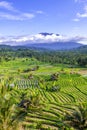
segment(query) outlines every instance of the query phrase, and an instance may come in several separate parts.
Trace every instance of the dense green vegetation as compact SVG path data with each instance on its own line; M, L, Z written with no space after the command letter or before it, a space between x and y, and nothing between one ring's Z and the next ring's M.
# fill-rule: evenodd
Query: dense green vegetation
M0 130L87 130L87 71L86 66L87 68L86 52L82 53L77 51L75 53L74 51L68 52L70 51L64 52L48 52L46 51L44 52L25 49L13 50L6 48L2 49L1 48L0 55L0 110ZM84 72L86 73L81 73Z
M29 57L34 58L38 60L43 62L47 62L53 64L59 64L57 63L67 64L71 65L73 68L73 65L76 66L86 67L87 65L87 47L82 47L84 48L80 48L76 50L66 51L46 51L45 49L45 53L42 49L42 51L29 49L23 49L19 48L21 49L2 48L0 50L0 61L2 61L4 57L5 62L6 61L8 61L15 58L16 57L21 57L21 58L25 57Z
M10 82L8 78L4 84L2 79L0 90L0 99L2 99L0 102L0 123L1 130L6 130L13 129L11 130L17 129L17 128L21 130L22 129L47 129L56 130L61 129L59 130L66 129L72 129L77 128L80 130L85 130L87 127L87 123L86 125L87 119L87 103L86 105L87 97L87 78L83 78L82 76L75 74L60 74L60 77L56 80L50 81L49 78L46 82L46 80L42 81L42 79L38 79L37 83L35 79L19 79L14 82L13 81L15 80L10 80ZM74 121L73 117L74 118L76 119Z

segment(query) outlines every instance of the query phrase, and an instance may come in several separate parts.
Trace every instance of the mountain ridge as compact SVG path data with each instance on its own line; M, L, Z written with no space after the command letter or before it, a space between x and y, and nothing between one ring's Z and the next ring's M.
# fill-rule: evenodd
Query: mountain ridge
M0 48L20 48L18 49L23 48L29 48L27 49L31 48L29 49L33 48L31 49L37 49L38 50L39 49L44 50L42 49L51 50L55 50L53 51L60 50L70 50L78 48L85 45L82 45L84 44L73 42L54 42L50 43L35 43L31 44L33 43L29 43L25 45L24 46L21 42L21 45L11 46L12 45L7 45L3 44L5 45L0 45Z

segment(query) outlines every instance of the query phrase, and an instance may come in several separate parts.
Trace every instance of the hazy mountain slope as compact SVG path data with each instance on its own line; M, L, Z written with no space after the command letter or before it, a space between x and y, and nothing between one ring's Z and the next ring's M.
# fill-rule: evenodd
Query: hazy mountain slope
M83 46L82 44L73 42L55 42L53 43L35 43L31 44L31 43L24 45L23 44L20 46L16 46L4 45L0 45L0 48L7 48L12 49L10 48L15 49L21 49L19 48L23 49L27 48L30 49L28 48L33 49L45 50L43 49L50 50L67 50L76 49Z
M82 46L82 44L73 42L57 42L53 43L39 43L29 44L25 45L28 47L41 48L51 50L67 50L77 48Z

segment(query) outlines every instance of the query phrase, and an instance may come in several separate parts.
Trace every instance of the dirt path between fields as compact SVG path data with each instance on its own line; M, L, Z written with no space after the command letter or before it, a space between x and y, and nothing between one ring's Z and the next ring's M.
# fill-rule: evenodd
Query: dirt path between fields
M83 75L87 75L87 70L82 70L78 71L79 74Z

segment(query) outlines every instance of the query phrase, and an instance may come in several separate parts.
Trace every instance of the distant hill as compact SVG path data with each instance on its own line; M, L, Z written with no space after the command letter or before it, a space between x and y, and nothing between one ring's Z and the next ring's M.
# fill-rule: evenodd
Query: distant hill
M49 50L69 50L77 48L83 46L82 44L73 42L55 42L53 43L40 43L28 44L24 46L27 46L28 48L32 48L30 47L40 49L41 48Z
M87 45L82 45L84 46L80 46L80 47L75 49L75 51L78 51L82 53L87 53Z
M55 42L53 43L35 43L31 44L33 43L29 44L31 43L25 45L17 46L4 45L0 45L0 48L16 49L27 49L25 48L30 49L44 50L54 50L52 51L61 50L70 50L79 48L80 50L81 47L84 48L83 44L78 43L74 42Z

